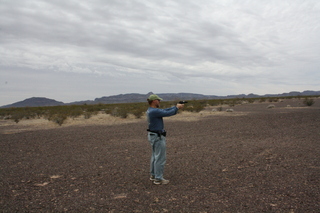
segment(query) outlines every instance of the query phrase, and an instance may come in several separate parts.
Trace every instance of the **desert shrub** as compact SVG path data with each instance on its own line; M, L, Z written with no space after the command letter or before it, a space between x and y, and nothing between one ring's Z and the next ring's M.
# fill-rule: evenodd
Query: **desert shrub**
M112 111L112 109L110 108L106 108L102 110L104 113L109 114L111 115Z
M118 107L114 107L113 109L110 109L110 113L108 113L112 116L117 117L118 115Z
M217 108L217 111L222 111L223 109L221 106Z
M227 104L231 107L235 106L235 105L243 103L242 102L242 100L238 98L234 99L231 99L227 101Z
M266 100L266 98L260 98L259 101L261 103L265 102Z
M207 102L205 101L192 101L192 102L185 104L185 106L184 110L186 111L195 112L199 112L204 109L207 104Z
M280 100L277 98L269 98L268 101L271 102L278 102Z
M78 108L74 108L76 109L69 109L66 114L67 114L68 117L75 118L80 116L84 113L82 109Z
M61 126L63 123L67 118L67 117L71 117L70 114L72 115L72 110L69 109L72 107L68 106L56 106L52 107L47 107L47 109L44 115L45 118L52 122L56 123Z
M87 111L83 113L85 119L89 119L90 118L94 115L96 115L100 112L99 111L95 111L91 112L92 111Z
M134 108L136 109L132 110L132 114L137 118L141 118L145 112L146 110L147 109L138 108Z
M303 102L304 104L304 105L308 106L312 106L315 102L313 99L309 98L305 98Z
M84 113L84 118L87 119L91 118L92 114L93 113L87 112Z
M18 123L19 121L23 119L25 115L21 112L17 113L16 113L11 116L11 119L15 121L14 122Z
M111 115L115 117L126 118L128 117L128 109L124 107L116 106L118 107L116 107L112 110Z
M196 110L194 108L193 105L185 105L183 109L181 110L183 111L185 111L192 112Z
M246 100L250 103L254 103L255 99L251 98Z
M37 112L32 110L32 108L28 107L23 107L19 108L11 108L10 110L3 114L6 118L9 118L13 120L17 123L21 120L24 119L32 119L37 117Z
M227 103L229 104L228 105L231 107L235 106L235 102L231 101Z
M62 114L53 114L47 119L50 121L54 121L52 122L59 124L57 125L61 126L67 118L67 115L65 114L60 113Z
M133 103L127 106L129 109L129 113L133 114L136 118L141 118L144 114L149 106L147 103Z
M103 104L99 103L101 104L91 105L85 105L85 111L88 112L94 112L105 111L103 110L107 107L105 106L107 105Z
M128 111L124 108L120 108L118 111L117 117L123 118L127 118L128 116Z
M207 103L211 106L216 106L220 104L220 100L208 100Z

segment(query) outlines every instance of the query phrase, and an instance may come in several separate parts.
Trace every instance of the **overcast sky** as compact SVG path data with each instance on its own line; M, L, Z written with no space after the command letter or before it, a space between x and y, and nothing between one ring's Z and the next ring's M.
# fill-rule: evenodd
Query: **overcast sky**
M0 106L13 103L32 97L46 97L67 103L72 101L91 100L98 97L129 93L137 93L146 94L151 91L155 93L174 93L183 92L209 95L260 94L275 94L293 91L320 90L320 0L196 0L120 0L0 0Z

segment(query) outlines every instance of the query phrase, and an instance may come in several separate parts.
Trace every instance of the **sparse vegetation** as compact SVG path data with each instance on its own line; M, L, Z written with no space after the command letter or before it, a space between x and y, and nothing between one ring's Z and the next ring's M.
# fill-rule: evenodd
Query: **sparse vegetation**
M303 103L307 106L311 106L316 102L312 99L307 97L307 98L304 99Z
M271 102L278 102L279 100L279 98L269 98L268 101Z
M247 99L248 103L254 103L255 99L254 98L251 98Z
M48 107L30 107L8 108L0 108L0 119L6 120L11 119L17 123L23 119L29 119L44 118L61 125L64 123L67 118L74 118L82 116L86 119L90 119L94 115L100 113L104 113L125 119L131 114L137 118L141 118L145 113L148 104L143 102L144 103L129 103L115 104L77 105L52 106ZM280 99L284 99L301 98L299 97L293 97L274 97L270 98L266 97L252 98L219 99L205 100L189 100L183 109L183 111L195 112L199 112L208 106L217 106L217 111L223 111L222 105L226 105L233 106L244 103L254 103L255 101L262 102L279 102ZM163 101L161 104L161 108L165 108L173 106L178 102L176 101ZM312 106L315 102L312 97L305 97L303 103L307 106Z
M261 103L265 102L266 100L266 98L260 98L259 101Z

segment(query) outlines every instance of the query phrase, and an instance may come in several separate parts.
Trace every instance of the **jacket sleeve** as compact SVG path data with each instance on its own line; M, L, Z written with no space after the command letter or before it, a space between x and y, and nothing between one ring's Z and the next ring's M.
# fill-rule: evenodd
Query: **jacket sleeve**
M154 116L159 117L166 117L174 115L177 113L178 109L175 105L174 107L163 109L158 109L156 115Z

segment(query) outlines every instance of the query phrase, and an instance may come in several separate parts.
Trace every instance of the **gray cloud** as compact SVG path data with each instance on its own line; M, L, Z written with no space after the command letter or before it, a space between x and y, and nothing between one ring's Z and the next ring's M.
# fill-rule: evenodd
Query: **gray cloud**
M239 93L279 93L294 90L304 90L311 89L318 90L320 47L317 40L320 34L320 4L317 0L251 1L240 2L203 0L195 2L191 1L164 1L158 2L142 0L128 1L97 0L91 1L41 1L1 0L0 7L2 18L0 22L0 75L3 83L0 87L1 105L10 103L14 100L40 95L64 101L71 101L128 92L192 92L206 94L225 95ZM39 76L45 85L39 84L40 89L31 89ZM62 76L78 81L58 80ZM7 85L11 82L16 82L14 89ZM82 88L78 82L85 82L86 88ZM83 95L74 96L79 90ZM28 87L29 94L24 94Z

